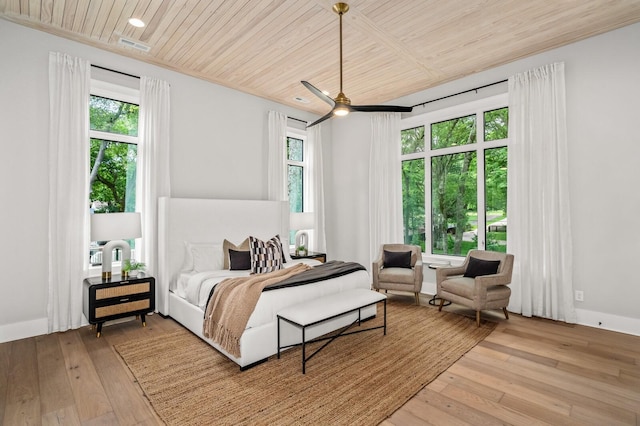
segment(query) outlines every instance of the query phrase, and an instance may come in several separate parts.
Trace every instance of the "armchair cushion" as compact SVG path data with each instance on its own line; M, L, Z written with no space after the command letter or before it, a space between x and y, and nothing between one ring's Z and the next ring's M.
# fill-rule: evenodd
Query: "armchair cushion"
M379 281L386 282L391 282L399 284L404 284L413 285L415 281L415 275L413 269L409 268L398 268L392 267L390 268L384 268L380 270L378 275Z
M463 277L474 278L478 276L488 275L492 275L497 273L500 264L500 260L484 260L471 257L470 256L468 265Z
M383 263L384 268L411 268L411 251L404 251L400 252L396 251L390 251L384 250Z
M474 278L470 278L458 276L446 280L441 283L441 290L450 293L458 295L468 299L473 299L475 291L475 282Z

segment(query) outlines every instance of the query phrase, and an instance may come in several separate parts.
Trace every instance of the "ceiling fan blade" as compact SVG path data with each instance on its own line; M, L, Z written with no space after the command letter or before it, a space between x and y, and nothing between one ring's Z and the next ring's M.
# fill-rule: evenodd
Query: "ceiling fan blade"
M307 124L307 128L313 127L314 126L332 117L333 115L333 110L332 110L324 116L312 123L308 125Z
M328 104L333 108L335 105L335 101L314 86L310 83L306 81L301 81L302 84L309 90L322 100L326 102Z
M351 105L351 109L355 111L366 112L412 112L413 107L398 106L390 105Z

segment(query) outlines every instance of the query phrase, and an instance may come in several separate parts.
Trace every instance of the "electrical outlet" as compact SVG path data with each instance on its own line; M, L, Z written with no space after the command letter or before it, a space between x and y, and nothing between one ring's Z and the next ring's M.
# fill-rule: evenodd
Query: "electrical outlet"
M579 290L575 290L575 300L578 301L583 302L584 300L584 295L583 291Z

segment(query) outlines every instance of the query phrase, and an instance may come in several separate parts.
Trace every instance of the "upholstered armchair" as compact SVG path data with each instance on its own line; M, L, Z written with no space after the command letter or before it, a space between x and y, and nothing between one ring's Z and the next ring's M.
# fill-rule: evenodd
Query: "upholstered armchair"
M508 312L506 308L509 302L511 291L508 285L511 281L514 259L514 255L490 251L470 250L462 266L452 267L440 267L436 271L437 295L440 299L439 311L441 310L445 300L469 307L476 311L476 323L480 327L480 310L502 309L506 319L508 319Z
M373 288L378 291L381 289L390 290L408 291L414 293L415 299L415 303L419 305L419 294L422 288L423 276L421 253L421 248L415 245L395 244L384 244L381 249L379 257L372 264Z

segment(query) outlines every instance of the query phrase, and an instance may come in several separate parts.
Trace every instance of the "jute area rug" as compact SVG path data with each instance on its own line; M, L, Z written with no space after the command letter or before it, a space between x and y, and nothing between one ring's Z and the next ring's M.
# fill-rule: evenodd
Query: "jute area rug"
M285 351L279 360L274 356L266 362L241 373L238 366L187 330L181 329L163 336L117 345L116 349L139 383L158 415L169 425L237 425L244 424L285 425L289 424L322 425L377 425L489 334L496 327L492 322L476 327L474 319L422 306L416 306L389 298L387 309L387 336L381 329L338 338L308 362L305 376L301 372L301 351L300 347ZM363 328L382 322L382 306L378 306L378 318L363 323Z

